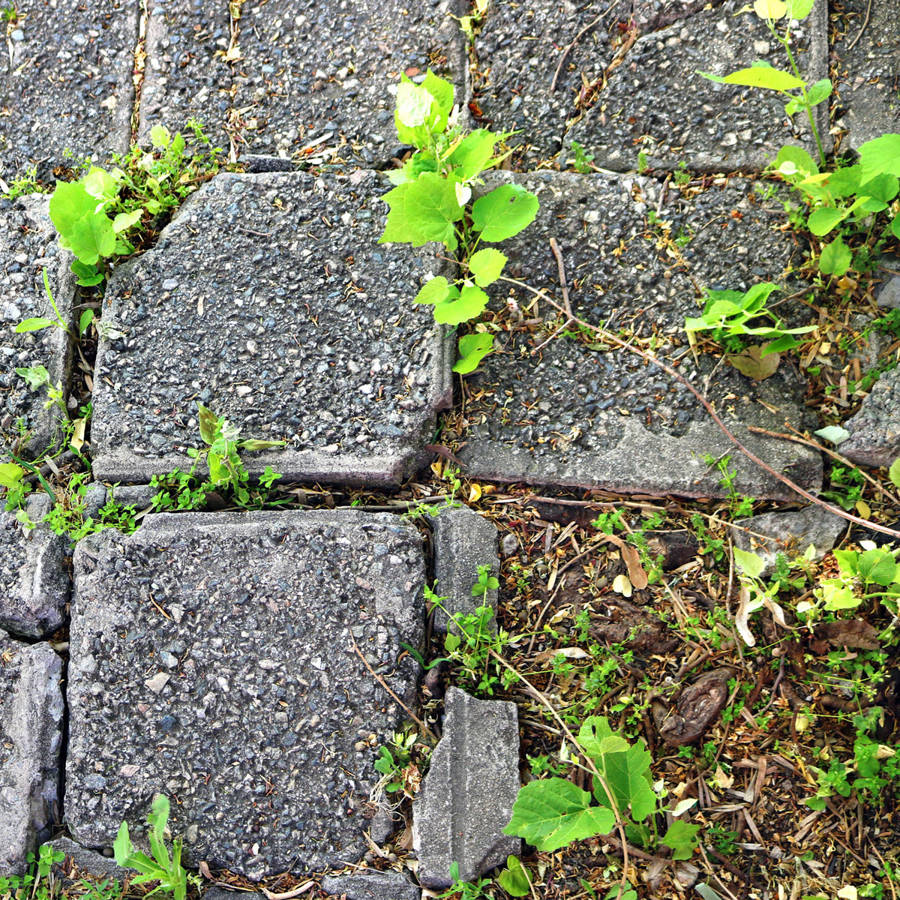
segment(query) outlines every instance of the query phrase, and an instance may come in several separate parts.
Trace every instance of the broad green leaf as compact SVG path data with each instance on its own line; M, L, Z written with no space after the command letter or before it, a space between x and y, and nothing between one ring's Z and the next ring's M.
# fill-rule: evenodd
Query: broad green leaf
M378 242L407 242L417 247L432 241L442 242L451 253L458 245L454 224L463 217L464 211L457 201L455 189L456 182L454 178L446 179L435 173L423 172L415 182L402 184L394 188L383 197L390 207L384 232Z
M500 275L508 259L506 255L493 248L486 248L475 253L469 260L469 268L478 286L485 287L495 282Z
M35 317L20 321L15 327L15 333L22 333L40 330L55 325L54 321L43 317Z
M822 273L827 275L840 276L846 273L852 261L852 254L840 235L831 242L823 247L819 261L819 268Z
M34 366L15 369L16 374L24 379L31 390L37 390L45 386L50 384L50 378L48 370L42 365L39 364Z
M143 212L142 207L127 213L120 213L115 216L113 220L112 226L115 233L123 232L132 227L140 222Z
M735 546L733 551L735 562L742 573L752 578L759 578L765 566L765 561L758 554L743 550Z
M719 83L738 85L742 86L767 88L781 92L799 88L804 85L803 81L790 73L775 69L769 66L754 66L749 68L741 69L723 77L715 76L709 73L699 72L702 76Z
M897 579L897 565L891 553L885 550L876 549L867 550L860 554L858 562L858 568L860 576L866 583L873 582L885 588Z
M476 369L483 358L493 350L493 336L486 333L476 333L463 336L459 339L458 346L459 358L451 371L461 375L468 374Z
M890 465L888 473L889 477L892 483L895 487L900 487L900 456Z
M672 849L672 858L676 860L685 860L690 859L694 850L700 845L697 836L700 826L696 824L689 824L677 818L668 829L665 835L661 838L661 842Z
M524 897L530 895L531 880L526 869L522 865L519 859L513 855L508 855L507 860L507 867L498 874L497 883L512 897Z
M411 81L403 81L397 86L396 105L396 114L402 124L410 128L415 128L424 124L429 116L434 99L432 95L423 87L415 84Z
M598 766L605 775L606 782L613 794L613 798L621 815L630 808L632 818L637 822L641 822L656 811L658 802L651 783L650 766L652 759L643 740L639 740L624 752L607 753L602 756L602 767ZM598 802L603 806L610 806L609 799L600 783L594 783L594 794Z
M464 181L474 178L487 168L493 154L497 136L487 129L477 129L466 136L451 153L448 160L458 177Z
M536 196L517 184L504 184L474 202L472 209L472 218L474 226L484 240L490 242L502 241L519 233L533 221L538 212L539 202Z
M583 721L578 734L578 743L587 755L596 761L602 755L601 744L603 740L616 734L610 725L607 718L602 716L589 716Z
M851 589L838 580L832 579L822 581L820 587L824 608L829 611L836 611L856 608L860 603L860 599L856 597Z
M220 425L219 418L209 409L201 403L198 403L198 418L200 435L202 440L207 444L211 446L216 439Z
M825 101L832 93L833 88L831 80L826 78L818 81L808 88L807 93L807 101L809 107L813 107Z
M824 185L833 198L841 199L855 195L860 189L861 166L854 165L839 168L834 172L829 174Z
M859 193L880 201L887 204L895 198L900 188L900 183L897 176L887 173L882 173L859 187Z
M450 114L452 111L454 99L454 88L452 83L435 75L429 68L421 86L433 97L435 102L432 111L431 125L433 132L442 133L446 128Z
M169 147L171 140L171 134L165 126L161 125L155 125L150 132L150 138L152 146L161 149Z
M788 0L788 16L792 19L801 20L807 17L812 10L815 0Z
M849 210L844 208L827 207L814 210L810 215L808 222L809 230L815 235L820 237L826 235L837 225L847 217Z
M890 230L893 236L899 240L900 240L900 214L895 215L891 222Z
M102 212L97 212L98 201L87 192L81 183L58 182L49 204L50 217L60 236L60 242L63 247L70 250L83 262L90 265L96 263L99 257L111 255L115 245L115 237L110 219Z
M80 181L87 193L97 201L108 203L113 201L118 196L118 183L112 175L99 167L91 167L88 172Z
M467 284L463 286L457 299L448 300L435 306L434 311L435 322L455 326L474 318L480 315L486 307L489 301L487 293L477 286Z
M885 173L900 176L900 134L890 133L866 142L858 148L862 173L861 180L864 184L876 176Z
M859 573L858 563L860 554L856 551L848 551L840 549L834 549L833 554L838 563L840 572L847 577L856 577Z
M22 479L25 473L24 469L12 463L0 463L0 486L9 489L13 489Z
M79 335L83 336L94 319L95 315L95 311L92 309L84 309L80 315L79 320Z
M99 284L104 280L104 273L98 269L97 265L88 265L75 258L72 262L70 268L76 278L78 286L89 287Z
M504 830L504 834L520 836L540 850L546 852L551 852L579 840L611 832L617 820L611 810L591 805L591 795L570 782L559 777L530 782L520 790L513 808L511 821Z
M768 298L771 294L779 289L778 285L770 282L762 282L754 285L746 291L741 302L741 308L746 311L756 312L764 306Z
M442 276L436 276L424 284L415 297L413 302L417 304L438 304L443 302L448 299L451 291L451 286L446 278Z
M787 163L793 164L798 172L808 175L818 173L818 167L808 152L803 148L791 145L787 145L782 147L777 156L775 165L777 170L781 171L783 166ZM787 172L785 174L791 174Z
M787 14L789 7L785 0L754 0L753 9L757 16L762 19L774 21L782 18Z

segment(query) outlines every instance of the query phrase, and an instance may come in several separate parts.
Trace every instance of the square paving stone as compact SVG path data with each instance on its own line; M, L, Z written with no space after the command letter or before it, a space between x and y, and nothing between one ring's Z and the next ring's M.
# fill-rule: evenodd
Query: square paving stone
M363 665L353 642L404 703L413 704L419 667L400 644L420 645L424 634L424 550L417 530L393 516L337 511L150 515L141 529L130 536L108 531L80 542L76 549L68 696L70 715L65 819L75 839L88 846L111 846L122 819L140 830L156 791L173 797L171 831L184 835L191 857L256 878L290 869L299 872L358 860L368 849L363 836L375 807L368 799L380 776L374 769L375 749L388 740L405 715Z
M142 141L148 140L151 127L160 124L174 131L185 131L187 121L196 117L215 146L230 147L226 130L232 98L233 71L226 57L231 41L231 24L228 0L148 0L146 40L145 45L146 59L139 106L139 134Z
M27 645L13 640L0 629L0 876L25 871L27 854L34 851L38 842L48 839L50 828L58 819L59 754L61 745L64 707L61 685L62 661L47 643Z
M785 115L783 101L772 92L716 84L702 79L697 69L723 75L762 59L782 68L786 66L780 46L772 40L764 24L753 14L734 16L743 3L733 0L706 10L700 2L617 4L591 29L600 9L597 4L583 4L577 13L554 0L533 0L525 5L509 1L493 3L475 49L486 80L476 99L494 128L520 129L528 164L556 156L565 142L566 157L572 159L571 141L576 139L601 167L621 171L638 169L638 153L643 150L650 168L672 169L683 161L690 170L761 169L783 144L809 132L797 115L793 128ZM821 0L812 15L795 30L795 49L804 75L814 81L827 75L827 8ZM596 95L588 110L578 122L579 107L592 92ZM827 109L822 105L819 129L827 133Z
M65 536L55 534L41 521L51 508L49 497L44 493L29 496L26 511L31 521L38 524L33 528L26 528L13 512L0 511L0 627L16 634L34 638L47 636L63 624L69 593L69 578L65 560L69 555L69 541Z
M14 447L24 447L25 456L34 457L47 448L56 435L61 414L56 407L46 408L46 391L33 391L15 369L44 365L54 385L61 382L65 389L69 364L68 338L60 328L52 327L37 331L17 334L14 329L21 320L36 317L55 317L43 285L42 270L47 269L54 298L65 323L71 322L75 283L69 271L70 254L59 249L55 231L48 215L48 197L34 194L11 201L0 199L0 461Z
M849 141L854 148L883 134L900 132L900 21L900 0L883 0L869 4L864 0L846 0L835 19L837 36L834 45L838 74L836 89L839 99L836 116L840 125L850 132Z
M693 283L715 289L745 290L761 280L786 281L788 294L797 286L784 276L796 251L788 234L777 231L785 217L777 196L763 201L750 181L725 179L688 200L650 178L544 173L511 177L537 194L542 207L534 224L505 247L511 275L560 299L557 265L548 242L556 237L564 260L574 313L594 324L635 336L644 349L651 347L707 395L741 440L772 466L811 490L821 481L821 457L799 446L749 432L748 425L783 431L783 421L807 422L803 407L804 385L788 363L766 381L754 382L707 354L692 355L683 330L684 319L702 311ZM497 335L502 351L486 357L480 373L467 380L468 397L457 430L468 475L500 481L690 496L723 496L719 472L705 460L730 454L737 490L754 497L787 498L789 489L754 465L733 447L684 386L631 352L559 335L532 357L531 353L561 321L549 304L538 302L538 314L549 321L539 330L520 322L535 317L531 294L515 287L504 300L513 305L501 317L510 329ZM656 211L673 239L665 249L657 246L663 226L650 227L646 213ZM788 303L778 308L783 318L795 315Z
M36 165L45 179L54 166L69 163L64 152L69 150L77 157L105 158L110 151L124 152L128 146L134 93L132 75L137 34L139 3L135 0L96 0L90 3L71 0L11 4L19 11L16 20L7 31L6 47L0 59L0 176L7 179Z
M95 476L110 481L145 481L153 474L191 465L185 449L200 444L195 412L198 400L239 427L244 437L289 441L284 450L248 456L248 468L259 473L268 463L289 479L391 484L416 470L420 448L430 441L437 410L450 403L452 343L432 321L431 311L411 304L427 269L438 265L429 255L394 246L377 246L387 207L378 199L388 186L381 176L368 171L346 176L296 174L219 175L190 198L153 250L116 270L107 289L104 316L113 319L122 336L102 340L98 352L92 427Z

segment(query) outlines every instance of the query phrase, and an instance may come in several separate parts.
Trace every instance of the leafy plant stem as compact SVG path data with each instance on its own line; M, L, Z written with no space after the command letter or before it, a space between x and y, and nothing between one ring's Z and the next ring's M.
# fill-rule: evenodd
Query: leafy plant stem
M49 484L36 466L12 454L10 458L13 462L31 472L37 478L45 492L46 492L54 503L57 499L55 494Z
M686 387L697 399L716 424L734 446L751 461L802 497L837 516L871 530L879 531L895 538L900 538L900 530L890 528L873 521L863 519L824 501L803 488L791 479L774 469L740 442L727 426L704 395L678 372L652 354L642 350L613 334L578 317L574 317L575 322L603 339L639 356L643 359L654 364L671 377ZM526 289L545 300L560 312L565 312L564 308L553 299L546 291L535 288L517 279L501 276L498 280L505 281Z

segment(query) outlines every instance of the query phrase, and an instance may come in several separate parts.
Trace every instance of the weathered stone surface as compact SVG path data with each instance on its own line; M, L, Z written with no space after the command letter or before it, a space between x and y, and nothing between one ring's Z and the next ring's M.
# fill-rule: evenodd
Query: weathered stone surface
M120 884L127 878L135 874L134 870L121 868L115 863L114 859L85 848L68 838L62 837L49 842L53 850L65 854L65 859L60 863L53 866L58 877L62 877L71 882L76 882L85 877L95 880L109 879Z
M892 0L869 4L864 0L846 0L836 13L836 38L834 46L838 76L835 87L839 101L836 111L837 122L849 131L849 142L854 148L885 133L900 131L900 98L897 93L900 82L900 1Z
M184 131L188 120L196 117L214 145L229 149L227 129L231 105L233 77L232 64L225 59L232 42L228 1L223 0L148 0L145 68L139 107L139 136L146 141L152 126L161 124L173 131Z
M69 592L69 580L64 560L70 551L67 537L54 534L46 525L38 524L32 529L28 529L16 519L15 513L0 511L0 627L15 634L30 637L45 637L63 624ZM27 512L32 522L39 523L51 507L49 497L43 493L29 497Z
M497 590L490 590L480 597L472 596L472 588L478 581L478 566L490 565L490 574L496 578L499 574L498 537L496 526L468 507L443 510L431 520L434 539L434 566L437 595L447 598L443 605L447 609L435 608L433 625L439 632L447 632L448 618L457 613L472 613L478 606L489 605L496 610Z
M646 153L646 164L653 169L672 169L683 162L689 170L728 171L762 169L785 143L802 141L811 153L816 147L805 116L795 115L793 123L785 116L783 98L775 92L715 83L702 78L699 69L721 77L761 59L780 69L787 65L781 45L772 39L764 23L751 11L736 15L744 4L739 0L729 1L637 39L608 80L588 114L569 131L568 140L577 140L595 156L594 164L621 172L638 168L638 152ZM804 78L812 83L828 76L827 3L819 0L810 16L794 30L793 50ZM827 103L815 108L819 136L828 143Z
M12 202L0 199L0 456L4 456L14 445L22 448L17 422L21 421L27 435L22 452L31 458L47 448L56 433L60 414L58 408L45 409L45 391L32 391L14 369L45 365L53 384L66 381L68 368L68 340L62 330L54 327L16 335L14 326L28 317L55 317L43 286L42 269L46 268L55 301L65 322L70 321L75 285L69 270L70 254L59 249L54 229L48 215L48 197L41 195L29 195Z
M900 455L900 369L894 369L881 375L855 415L842 424L852 435L839 446L840 453L857 464L876 467L891 465Z
M90 3L63 2L17 3L18 16L13 29L7 33L6 47L0 59L0 175L7 180L35 165L44 178L55 165L68 163L63 151L69 150L77 157L104 157L112 150L124 152L128 146L133 99L132 72L136 42L139 4L125 0L100 0Z
M62 661L46 643L26 645L13 640L0 630L0 812L0 875L24 872L27 853L34 851L37 843L49 837L49 828L58 818L59 755L61 742L64 706L60 685Z
M204 892L202 896L203 900L262 900L266 895L259 893L248 893L245 891L231 891L218 887L214 887Z
M379 872L372 873L325 877L322 882L322 888L331 895L341 896L349 900L420 900L422 891L404 875L399 873Z
M125 336L102 340L98 352L92 431L95 476L108 481L146 481L153 474L191 465L185 449L198 444L197 400L234 423L246 437L287 440L286 449L246 457L251 472L261 472L268 463L288 478L363 483L396 483L417 468L420 449L430 438L437 410L450 403L450 343L433 322L430 310L411 305L426 269L426 257L403 247L378 248L386 207L378 198L386 186L375 172L358 172L349 177L297 174L219 175L191 197L151 251L116 270L109 282L104 313L118 321Z
M644 347L654 335L657 356L670 363L709 398L740 440L774 468L813 490L821 483L821 457L802 447L749 432L748 425L778 430L785 419L804 421L803 384L786 365L766 381L753 382L708 354L690 352L683 329L684 319L703 309L694 285L741 291L766 278L782 282L792 257L791 239L774 230L784 219L777 199L762 201L748 182L733 178L687 200L672 191L661 197L659 184L650 178L541 173L513 178L538 194L542 206L534 224L504 248L512 261L509 274L560 299L557 265L549 246L551 236L558 240L568 276L573 311L591 323L640 335ZM623 348L557 337L532 357L531 353L562 321L552 307L519 288L510 289L501 319L509 330L497 336L501 351L484 359L481 372L472 377L459 456L471 476L502 481L691 496L723 496L719 472L707 460L730 454L737 490L754 497L791 498L791 491L739 453L682 384ZM645 223L647 209L658 210L672 240L661 247L661 231ZM520 324L536 315L548 320L544 329ZM785 304L778 308L789 317L797 315Z
M619 171L638 168L638 151L645 150L649 166L670 170L684 160L689 169L735 170L746 167L759 168L796 134L784 115L783 101L770 92L745 90L702 80L697 68L722 75L763 58L783 67L780 50L756 16L733 17L741 4L735 0L706 11L698 0L677 0L665 3L615 3L606 14L595 4L564 4L549 0L537 0L525 7L510 0L498 0L492 4L475 47L484 79L477 98L486 119L496 128L518 129L526 165L556 156L565 144L568 159L573 138L595 155L594 164ZM814 80L827 76L826 4L821 0L811 17L795 32L801 68ZM586 101L591 108L576 122ZM802 134L806 126L795 117Z
M419 646L423 636L423 563L421 542L415 529L391 516L343 512L156 515L130 537L108 531L81 541L76 550L69 675L70 734L67 761L66 821L75 839L90 846L111 846L122 819L140 831L155 791L173 796L172 831L184 835L190 856L257 878L292 867L296 871L332 866L360 857L367 849L363 837L372 808L367 798L377 781L372 746L385 742L403 717L354 652L353 640L405 703L413 703L418 667L407 655L397 664L401 642Z
M453 15L462 15L465 3L455 0L413 4L402 0L272 0L265 4L248 4L241 19L239 44L242 57L236 82L235 107L240 110L241 139L252 152L289 158L307 147L336 147L345 135L355 155L368 165L388 161L398 147L394 122L394 90L401 74L424 75L429 66L457 83L457 100L461 101L466 69L465 40Z
M422 884L435 888L446 888L453 882L449 874L450 864L457 861L461 880L470 880L504 862L508 855L520 852L521 839L501 834L509 820L520 785L518 765L518 719L515 703L478 700L452 686L446 693L443 735L432 755L430 768L413 809L413 840L419 861L418 877Z
M768 576L774 569L777 556L781 553L790 559L802 555L811 543L816 549L815 559L821 559L834 545L846 524L845 520L816 505L811 505L799 511L767 513L736 521L733 531L734 543L742 550L754 552L762 558L765 564L762 577Z

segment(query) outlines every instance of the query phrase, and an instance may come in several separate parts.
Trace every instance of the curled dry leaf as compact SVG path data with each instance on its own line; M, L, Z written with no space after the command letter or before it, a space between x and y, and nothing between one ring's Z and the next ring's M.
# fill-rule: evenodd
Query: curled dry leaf
M718 669L703 674L688 687L684 689L678 698L675 709L659 726L659 734L665 742L672 746L679 746L691 743L701 737L719 715L726 702L728 694L728 681L732 673L727 669Z
M641 564L638 550L615 535L605 535L604 540L615 545L620 551L628 571L628 577L633 588L637 590L642 590L647 587L649 582L648 577ZM625 596L631 596L630 592Z
M850 619L825 623L818 625L815 630L815 637L836 646L844 646L851 648L870 650L877 650L879 646L877 629L869 623L860 619Z
M750 588L747 583L743 583L740 588L739 597L739 602L735 617L735 627L743 641L749 646L755 646L756 641L754 636L750 630L748 623L749 615L755 608L751 600Z
M568 659L580 659L591 658L591 654L579 647L566 647L564 648L547 650L540 653L535 656L535 662L545 662L550 661L561 655Z

